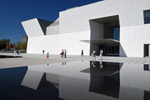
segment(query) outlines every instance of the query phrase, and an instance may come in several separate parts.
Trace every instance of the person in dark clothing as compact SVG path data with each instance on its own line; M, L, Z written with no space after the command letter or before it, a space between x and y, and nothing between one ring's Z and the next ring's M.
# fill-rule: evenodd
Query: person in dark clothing
M83 56L83 49L81 52L81 56Z

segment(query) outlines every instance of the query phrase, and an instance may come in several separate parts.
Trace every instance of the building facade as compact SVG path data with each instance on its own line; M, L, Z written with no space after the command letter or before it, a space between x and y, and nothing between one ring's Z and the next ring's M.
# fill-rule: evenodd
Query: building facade
M91 55L94 48L99 56L99 49L103 49L105 56L110 56L133 57L142 57L149 56L150 52L150 8L150 0L106 0L74 8L59 12L59 18L54 22L42 20L37 18L21 22L28 37L28 42L27 53L38 53L36 54L42 53L43 49L51 54L60 54L62 49L67 49L67 54L72 55L80 55L82 50L84 51L84 55Z
M28 36L26 35L27 36L23 36L22 39L22 44L26 43L28 40Z

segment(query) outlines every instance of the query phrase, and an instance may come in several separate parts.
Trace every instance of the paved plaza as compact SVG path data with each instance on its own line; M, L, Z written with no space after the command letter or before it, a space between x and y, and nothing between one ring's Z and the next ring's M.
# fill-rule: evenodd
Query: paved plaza
M61 58L60 55L50 55L50 59L49 60L45 60L46 56L46 54L30 54L22 53L21 55L20 53L21 58L0 58L0 68L4 68L17 67L33 65L45 64L54 63L59 63L73 61L81 60L85 61L89 61L93 60L92 57L93 56L79 56L67 55L67 58ZM96 61L113 62L129 63L140 64L150 64L150 58L148 57L144 58L136 57L117 57L103 56L103 57L102 61L98 55L96 58ZM12 53L0 53L0 55L7 55L14 56L14 54Z

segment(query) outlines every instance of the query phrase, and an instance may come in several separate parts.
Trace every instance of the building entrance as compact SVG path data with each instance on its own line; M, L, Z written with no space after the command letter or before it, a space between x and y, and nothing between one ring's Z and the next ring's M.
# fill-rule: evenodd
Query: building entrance
M100 18L90 20L91 36L90 42L91 46L90 47L91 51L90 53L95 49L97 53L98 55L101 48L102 50L103 48L103 55L106 56L119 56L119 46L120 42L119 44L120 38L120 31L119 16L117 15L113 15L115 16L111 16Z
M90 46L90 55L92 53L95 48L96 51L98 56L100 53L100 49L104 50L103 51L103 55L106 56L119 56L119 41L111 39L100 39L98 40L90 40L91 45Z
M105 52L104 50L106 56L119 56L119 45L106 45L104 48Z

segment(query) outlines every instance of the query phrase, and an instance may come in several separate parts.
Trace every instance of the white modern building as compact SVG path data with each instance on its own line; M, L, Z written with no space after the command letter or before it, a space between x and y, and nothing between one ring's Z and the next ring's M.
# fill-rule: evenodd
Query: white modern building
M150 55L150 0L105 0L75 8L74 8L59 12L59 18L54 22L42 20L37 18L21 22L28 37L28 42L27 53L41 54L43 49L51 54L60 54L62 49L66 49L68 55L80 55L82 50L84 51L84 55L90 55L94 48L99 55L99 51L102 47L105 56L111 56L134 57L144 57Z

